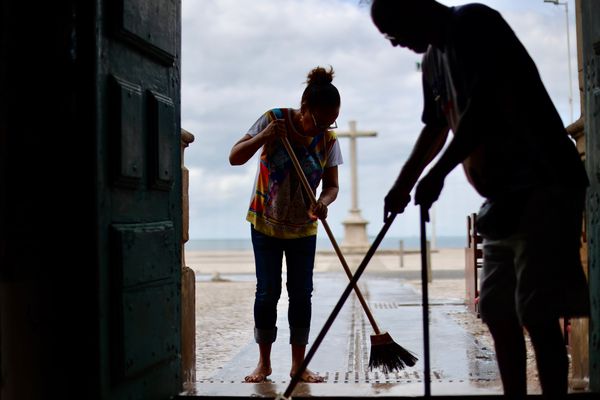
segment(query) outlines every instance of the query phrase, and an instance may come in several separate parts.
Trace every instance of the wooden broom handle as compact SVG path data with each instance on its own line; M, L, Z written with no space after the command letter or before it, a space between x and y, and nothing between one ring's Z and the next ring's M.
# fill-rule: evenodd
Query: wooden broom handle
M312 205L316 205L317 200L301 167L299 162L287 137L282 137L281 139L290 157L303 186L305 191L309 197ZM348 278L352 281L353 275L343 255L325 218L321 219L324 228L330 240ZM373 316L360 290L356 284L354 284L353 288L377 336L381 333Z

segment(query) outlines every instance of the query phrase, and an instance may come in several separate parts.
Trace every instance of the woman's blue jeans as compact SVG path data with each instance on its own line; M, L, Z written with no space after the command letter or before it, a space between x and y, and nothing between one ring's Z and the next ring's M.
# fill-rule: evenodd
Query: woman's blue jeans
M282 239L268 236L257 231L251 226L251 235L254 252L257 282L254 307L254 318L255 324L254 335L257 343L274 343L277 333L277 304L281 294L282 286L282 267L284 253L287 267L287 279L286 286L289 298L288 311L288 321L290 329L290 343L296 345L304 345L308 343L311 315L311 299L313 288L313 274L316 246L316 235L294 239Z

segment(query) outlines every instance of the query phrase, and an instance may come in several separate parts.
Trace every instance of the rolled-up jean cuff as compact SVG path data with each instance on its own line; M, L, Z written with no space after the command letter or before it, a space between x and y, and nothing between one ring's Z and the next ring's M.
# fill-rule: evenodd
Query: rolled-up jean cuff
M255 327L254 330L254 334L255 342L260 344L261 343L274 343L276 339L277 335L277 329L276 327L272 329L260 329Z
M290 344L295 345L307 345L309 336L310 328L290 328Z

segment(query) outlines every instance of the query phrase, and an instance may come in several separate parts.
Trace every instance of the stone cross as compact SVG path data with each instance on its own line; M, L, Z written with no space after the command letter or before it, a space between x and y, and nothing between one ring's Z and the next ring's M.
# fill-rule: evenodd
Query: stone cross
M352 200L351 207L349 211L349 215L343 222L345 229L345 235L341 247L350 252L359 252L366 251L369 246L369 242L366 231L366 226L368 223L360 214L360 210L358 207L358 187L357 170L356 147L356 142L358 137L374 137L378 133L374 131L357 131L356 126L356 121L349 121L350 130L346 132L335 132L339 138L346 137L350 138L350 155L351 177L351 188Z

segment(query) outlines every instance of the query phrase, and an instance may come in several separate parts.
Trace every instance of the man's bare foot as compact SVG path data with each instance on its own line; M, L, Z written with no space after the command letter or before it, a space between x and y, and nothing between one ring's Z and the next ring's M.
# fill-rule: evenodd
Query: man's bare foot
M255 368L255 369L252 373L248 375L244 378L245 382L250 383L260 383L265 381L269 375L271 375L272 371L271 367L265 367L260 365Z
M319 383L324 382L324 377L321 376L307 369L306 369L303 373L300 379L301 382L314 383ZM295 375L295 371L291 371L289 376L293 377Z

